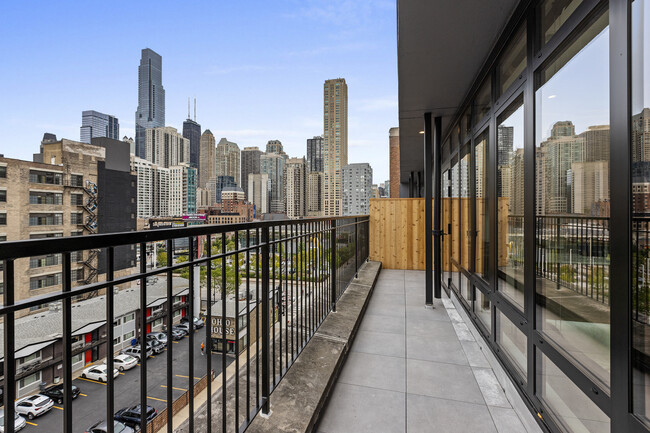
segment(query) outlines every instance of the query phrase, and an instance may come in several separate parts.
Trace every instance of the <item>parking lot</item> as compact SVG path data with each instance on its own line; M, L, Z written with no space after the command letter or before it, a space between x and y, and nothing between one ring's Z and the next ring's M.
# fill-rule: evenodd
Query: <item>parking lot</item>
M173 360L172 383L168 385L166 376L167 366L167 351L147 359L147 404L156 408L159 412L166 406L167 386L171 386L174 400L183 394L190 386L188 354L189 338L185 337L171 344ZM98 421L105 419L106 397L106 384L79 377L72 382L82 390L80 396L73 401L73 431L83 433L89 427ZM140 366L136 367L122 373L115 379L114 398L114 407L116 411L140 402ZM29 422L24 432L35 433L48 433L63 432L63 407L55 403L54 408L48 413ZM200 354L200 345L205 336L205 328L195 331L194 342L195 372L191 383L196 383L206 372L206 357ZM212 368L217 376L221 371L221 355L212 353ZM226 361L229 365L234 358L227 355Z

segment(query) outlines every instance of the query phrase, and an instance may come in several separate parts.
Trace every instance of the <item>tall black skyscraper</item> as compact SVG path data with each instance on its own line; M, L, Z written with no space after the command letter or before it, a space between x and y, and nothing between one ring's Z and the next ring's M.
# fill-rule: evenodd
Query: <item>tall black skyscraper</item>
M183 126L182 135L190 141L190 166L199 169L200 153L201 126L196 121L196 100L195 98L194 115L194 121L190 117L190 113L189 98L188 101L188 118L184 121Z
M136 131L136 139L135 144L136 156L143 158L145 157L145 130L149 128L161 127L165 126L165 93L162 83L162 57L149 48L142 50L141 61L138 70L138 106L135 117Z
M323 137L319 136L316 136L311 139L307 139L307 171L312 172L323 172Z

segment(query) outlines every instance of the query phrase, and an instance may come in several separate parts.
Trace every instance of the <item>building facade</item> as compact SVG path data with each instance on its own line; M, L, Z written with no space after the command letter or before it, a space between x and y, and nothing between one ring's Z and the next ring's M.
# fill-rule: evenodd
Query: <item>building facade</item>
M82 111L82 125L80 129L80 142L87 143L91 143L91 138L104 137L119 140L119 121L116 117L92 110Z
M167 168L184 163L190 164L190 143L188 139L179 134L175 128L171 127L160 127L145 130L146 136L146 159L157 165Z
M201 126L196 121L189 118L189 116L183 123L183 137L189 140L190 155L189 162L190 166L199 170L200 160Z
M158 216L169 216L170 184L170 169L163 167L141 158L131 155L131 170L136 173L137 181L137 218L146 218Z
M232 177L237 185L240 185L241 179L241 169L240 150L237 144L233 142L229 142L226 138L221 138L216 147L216 172L217 176L228 176Z
M343 214L342 199L342 175L343 167L348 164L348 91L345 79L339 78L338 79L326 80L324 84L324 125L323 148L324 190L324 212L326 216L335 216Z
M285 165L283 175L283 182L285 189L284 206L285 212L289 218L299 218L304 217L307 213L307 174L305 158L289 158Z
M248 178L249 174L260 174L260 156L264 153L259 150L259 147L245 147L241 153L241 187L247 194L248 190Z
M210 193L210 198L211 204L220 203L221 201L221 194L224 189L229 188L236 187L237 184L232 176L218 176L210 180L207 185L207 188Z
M318 217L323 216L324 203L323 200L323 184L324 174L321 172L309 172L307 175L307 215L313 217Z
M216 177L216 145L214 136L209 129L203 132L200 141L200 153L201 157L199 163L199 174L198 186L201 188L205 188L209 180Z
M372 184L372 167L367 163L354 163L345 166L343 169L343 215L365 215L369 213L369 201L372 197L374 191L378 196L377 186Z
M307 140L307 160L306 164L308 172L323 172L323 136L315 136L312 138Z
M191 167L186 163L169 167L169 202L168 215L173 216L179 216L196 213L196 169Z
M271 194L271 187L268 174L264 173L258 174L249 174L248 179L248 189L247 193L248 201L254 205L257 218L258 216L264 214L269 213L269 202Z
M146 129L165 127L165 92L162 82L162 57L152 50L147 48L142 50L140 64L138 70L138 107L135 115L136 135L135 140L136 156L146 159Z
M260 156L260 172L266 174L267 174L270 184L271 190L269 201L269 212L274 213L284 213L284 192L285 192L283 180L285 158L282 154L276 153L267 153Z

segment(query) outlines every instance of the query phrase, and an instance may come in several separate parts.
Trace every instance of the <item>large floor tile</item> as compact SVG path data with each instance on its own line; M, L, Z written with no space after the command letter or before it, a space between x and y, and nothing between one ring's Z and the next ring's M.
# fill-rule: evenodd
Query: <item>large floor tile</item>
M407 428L409 433L431 432L442 433L497 433L486 406L482 405L429 397L419 395L407 394Z
M413 335L407 334L407 358L420 360L462 365L469 366L468 362L461 345L454 337L444 337L442 335Z
M382 305L391 306L399 305L401 306L405 305L405 298L403 294L393 294L378 292L374 292L370 300L369 306L380 304Z
M405 392L406 382L406 362L405 358L401 358L357 352L351 352L346 360L345 365L338 380L339 383L344 383L401 392Z
M419 333L418 329L423 327L427 329L431 326L436 326L437 322L444 322L450 325L449 328L453 330L449 317L445 309L441 307L435 308L425 307L424 305L416 306L409 306L407 305L405 310L408 329L406 330L409 332Z
M467 366L426 361L411 359L407 359L407 391L408 393L448 399L478 404L485 404L482 394L478 386L471 368Z
M373 290L373 296L376 294L401 295L402 297L404 294L404 288L401 284L393 282L386 282L381 285L376 285Z
M513 409L497 407L488 407L490 412L498 433L524 433L526 430L516 413Z
M397 392L346 384L338 382L335 388L324 415L317 430L328 433L348 433L352 431L356 433L370 433L385 432L396 433L405 432L406 417L405 408L405 394Z
M360 326L359 330L363 331L386 332L388 333L405 334L406 328L404 317L390 316L385 316L366 313Z
M381 300L377 302L373 302L371 298L371 300L366 311L367 314L372 314L388 316L398 317L405 318L405 305L398 305L387 302ZM374 293L373 296L374 299Z
M382 355L400 357L405 357L405 336L397 334L366 331L358 331L351 349L352 352L359 352Z
M491 367L483 352L483 351L478 343L474 341L462 341L460 346L462 346L470 366L474 367L478 367L489 368Z
M491 368L473 368L474 375L487 405L490 406L495 406L507 408L512 408L502 388L493 372Z

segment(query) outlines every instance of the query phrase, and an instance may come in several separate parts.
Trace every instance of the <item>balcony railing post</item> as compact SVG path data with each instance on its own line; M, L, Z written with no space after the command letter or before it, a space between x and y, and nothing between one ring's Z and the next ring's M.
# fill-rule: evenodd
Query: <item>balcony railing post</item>
M16 395L15 376L16 371L15 366L15 312L7 312L4 316L4 331L3 335L4 343L4 364L3 368L4 384L4 405L5 411L3 431L9 433L13 433L15 428L15 423L7 421L14 419L15 408L14 403ZM14 259L8 259L4 261L4 273L3 277L4 287L4 306L12 306L14 303Z
M355 233L355 262L355 279L359 278L358 277L358 268L359 270L358 263L358 220L355 216L354 220L355 224L354 223Z
M270 326L271 322L269 312L270 305L269 302L269 268L270 264L269 257L270 252L269 245L269 228L266 226L262 228L262 243L261 247L262 251L262 344L262 383L261 387L262 395L262 413L267 416L270 412L270 403L269 399L270 393L270 380L269 361L270 339Z
M336 281L336 220L332 218L331 222L330 243L330 264L331 286L331 296L332 312L336 312L336 300L337 298Z

